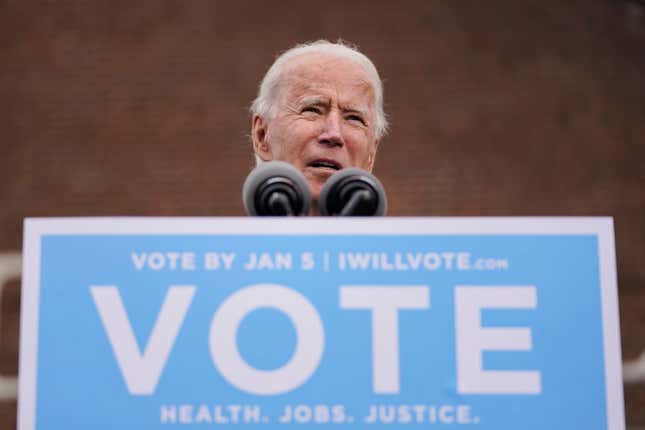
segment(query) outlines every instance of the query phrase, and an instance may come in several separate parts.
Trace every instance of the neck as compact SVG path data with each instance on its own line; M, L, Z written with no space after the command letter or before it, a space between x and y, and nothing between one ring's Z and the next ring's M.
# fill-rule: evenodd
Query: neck
M309 213L309 216L320 216L320 211L317 199L313 199L312 202L311 209Z

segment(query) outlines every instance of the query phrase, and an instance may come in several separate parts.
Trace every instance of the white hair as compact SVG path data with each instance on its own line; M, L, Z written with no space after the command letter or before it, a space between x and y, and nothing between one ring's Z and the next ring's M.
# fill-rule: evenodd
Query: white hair
M319 40L314 42L297 45L278 56L264 77L260 85L258 96L253 102L250 109L252 114L256 114L268 120L274 119L276 112L276 99L285 63L294 58L306 54L325 54L350 60L361 66L367 74L373 88L375 96L375 133L376 139L382 138L387 131L387 119L383 109L383 86L376 68L369 58L363 54L355 47L347 45L340 41L333 43L326 40Z

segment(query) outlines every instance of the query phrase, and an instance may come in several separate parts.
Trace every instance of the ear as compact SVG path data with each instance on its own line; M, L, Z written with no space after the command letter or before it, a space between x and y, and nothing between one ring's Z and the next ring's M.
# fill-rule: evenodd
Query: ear
M266 120L257 114L252 117L252 131L251 135L252 139L254 152L258 157L264 161L269 161L273 159L271 149L267 141L267 133L268 123Z
M367 167L366 171L372 172L375 162L375 158L379 143L379 142L380 141L376 140L369 150L368 154Z

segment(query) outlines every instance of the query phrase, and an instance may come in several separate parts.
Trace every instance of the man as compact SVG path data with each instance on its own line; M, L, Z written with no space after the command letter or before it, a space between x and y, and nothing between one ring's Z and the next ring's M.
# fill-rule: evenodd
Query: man
M321 188L329 177L338 170L349 167L357 167L369 171L373 169L378 143L387 130L387 122L383 109L383 94L382 83L375 67L369 59L357 50L341 43L332 43L322 40L309 44L299 45L285 52L277 58L261 82L259 93L252 105L252 141L257 162L275 160L286 161L302 171L310 186L313 199L313 213L318 214L317 203Z

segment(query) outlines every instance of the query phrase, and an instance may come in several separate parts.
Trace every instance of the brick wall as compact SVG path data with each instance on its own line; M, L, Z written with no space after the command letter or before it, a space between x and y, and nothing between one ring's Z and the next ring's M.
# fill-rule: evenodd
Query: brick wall
M315 6L302 2L217 1L6 1L0 2L0 224L0 252L21 250L22 218L29 216L129 215L241 215L240 186L252 165L247 107L255 94L258 82L277 52L305 40L342 38L357 44L378 66L386 85L386 108L393 127L381 146L375 172L387 186L392 215L614 215L619 271L623 356L633 360L645 347L645 126L645 4L623 0L531 1L477 1L325 2ZM6 288L1 304L0 374L17 373L18 280ZM626 386L626 411L630 425L645 425L645 384ZM0 428L11 427L15 421L15 402L0 402Z

